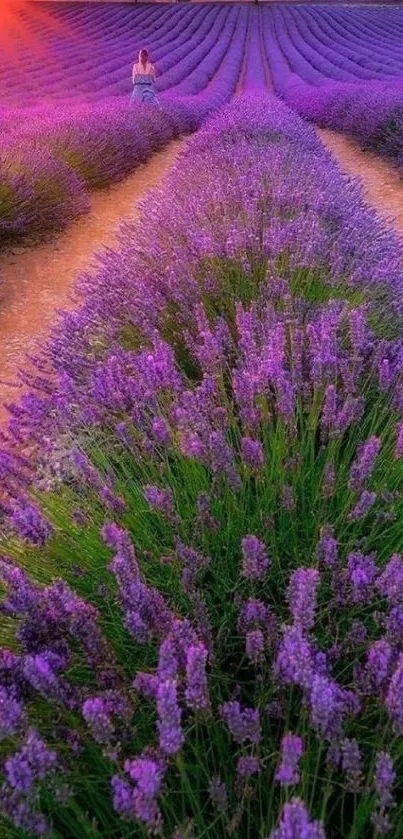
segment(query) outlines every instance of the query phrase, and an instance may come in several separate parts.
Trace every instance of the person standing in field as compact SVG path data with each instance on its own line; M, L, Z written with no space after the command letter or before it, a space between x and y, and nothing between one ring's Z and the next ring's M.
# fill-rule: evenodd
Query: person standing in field
M148 51L144 48L139 51L138 61L133 66L132 76L133 88L131 99L131 103L138 102L148 102L160 104L156 93L155 85L155 81L157 73L155 66L151 63Z

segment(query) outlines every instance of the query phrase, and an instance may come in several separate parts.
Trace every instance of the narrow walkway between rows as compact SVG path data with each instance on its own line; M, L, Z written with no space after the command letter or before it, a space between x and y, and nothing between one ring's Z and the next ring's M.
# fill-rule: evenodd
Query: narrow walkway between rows
M95 264L95 256L104 246L114 246L120 219L137 214L136 202L152 187L157 185L171 167L182 146L183 141L175 141L121 183L100 191L92 192L90 213L74 222L68 229L49 242L28 248L17 247L0 256L0 424L4 424L8 414L4 405L17 399L22 388L18 384L18 370L24 362L26 353L32 351L38 339L44 339L55 319L57 310L73 305L69 298L78 276L82 271L89 271Z
M362 184L365 197L383 219L403 235L403 182L396 168L376 153L361 150L355 142L344 135L327 129L317 129L318 134L327 147L334 155L340 166L347 174L358 177Z

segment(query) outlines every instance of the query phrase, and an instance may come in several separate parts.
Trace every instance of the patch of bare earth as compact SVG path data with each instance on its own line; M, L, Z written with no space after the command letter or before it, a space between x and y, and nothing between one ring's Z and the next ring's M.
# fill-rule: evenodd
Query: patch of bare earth
M0 256L0 424L4 424L8 415L5 405L18 399L23 387L18 383L18 371L25 362L25 355L33 350L38 340L45 339L59 309L72 308L71 294L78 276L83 270L87 271L96 265L95 255L105 246L112 247L116 242L116 235L120 220L137 214L136 203L152 187L158 185L175 160L182 145L182 141L175 141L121 183L104 190L92 193L90 213L74 222L68 229L48 242L28 248L16 247Z
M403 182L396 168L390 164L376 153L361 150L354 141L343 135L326 129L317 129L319 135L329 150L333 153L342 169L349 175L356 176L361 180L365 196L368 202L374 206L380 216L401 234L403 234Z

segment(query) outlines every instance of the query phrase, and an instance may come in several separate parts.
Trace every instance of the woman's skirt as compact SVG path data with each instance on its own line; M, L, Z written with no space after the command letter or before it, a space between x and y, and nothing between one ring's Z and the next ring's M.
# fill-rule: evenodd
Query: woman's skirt
M159 104L159 100L158 98L153 84L146 84L143 83L139 84L134 84L133 90L130 101L130 104L139 103L148 103Z

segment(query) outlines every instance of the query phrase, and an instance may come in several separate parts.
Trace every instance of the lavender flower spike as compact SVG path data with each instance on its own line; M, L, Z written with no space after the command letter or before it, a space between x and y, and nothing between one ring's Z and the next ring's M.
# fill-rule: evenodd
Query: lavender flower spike
M396 730L399 734L403 734L403 653L401 653L399 657L396 669L390 681L388 690L385 701L388 712L394 723Z
M357 457L351 467L349 483L348 485L351 490L358 491L363 488L374 467L375 461L380 451L381 445L381 440L375 436L371 436L360 449Z
M294 623L306 631L312 628L315 620L316 602L316 593L320 578L319 571L313 568L301 568L292 573L288 590L288 598Z
M269 839L326 839L325 833L321 825L318 821L311 822L305 806L301 800L297 799L293 799L290 803L285 804L279 826L271 832Z
M360 496L355 506L349 515L349 518L354 521L364 518L370 510L376 500L376 492L371 492L365 489Z
M374 783L378 798L379 807L382 809L391 807L394 799L391 791L396 779L396 773L391 756L386 752L381 751L377 753L376 763L376 767Z
M261 729L258 709L248 708L242 709L238 701L232 701L222 705L220 709L220 713L227 725L236 743L241 744L247 742L258 744L261 739Z
M224 812L227 808L228 804L228 798L227 789L225 784L218 776L214 776L211 780L209 786L209 795L212 802L217 811L220 813Z
M176 754L181 748L184 742L184 735L181 726L181 719L182 713L177 700L177 684L175 680L170 679L164 682L161 682L158 688L157 699L158 724L160 748L165 753L169 755Z
M210 703L207 678L206 667L208 652L206 648L202 643L191 645L187 651L186 666L187 685L185 694L187 703L189 707L196 711L208 710Z
M242 541L242 546L243 560L242 575L251 580L262 580L265 576L270 565L270 561L267 555L265 545L255 536L251 535L246 537Z
M302 739L296 735L291 734L287 734L282 738L281 749L281 763L275 776L277 781L283 786L289 786L299 783L300 777L298 769L298 764L304 750Z

